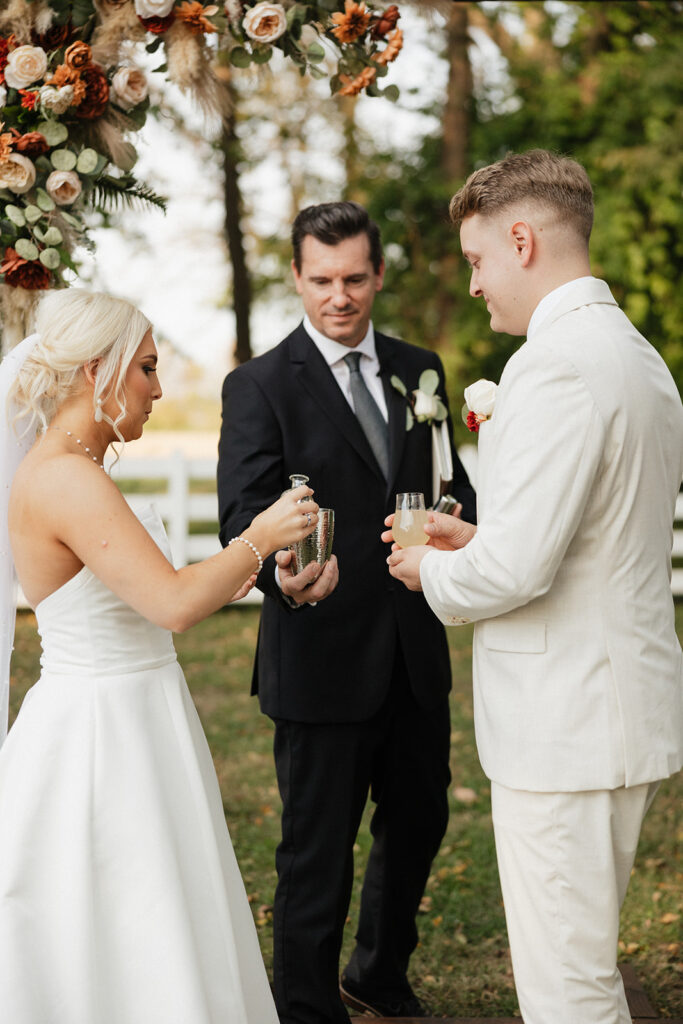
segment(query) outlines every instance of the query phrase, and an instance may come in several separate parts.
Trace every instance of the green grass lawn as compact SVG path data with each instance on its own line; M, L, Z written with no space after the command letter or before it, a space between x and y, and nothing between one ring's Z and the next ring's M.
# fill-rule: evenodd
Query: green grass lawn
M448 631L455 682L452 697L452 774L450 824L428 884L419 921L420 944L411 961L411 977L418 992L441 1014L452 1016L497 1016L517 1013L490 818L489 785L478 763L474 740L471 689L471 626ZM272 727L248 693L259 612L247 607L220 612L176 640L176 646L213 753L228 822L259 932L264 957L270 969L272 932L271 907L275 885L274 852L278 841L280 805L272 760ZM683 969L680 961L682 904L680 851L682 782L677 777L664 783L644 824L637 861L621 918L621 959L632 963L658 1013L668 1018L683 1014ZM33 615L23 612L18 619L13 668L11 716L15 716L24 694L39 674L39 649ZM356 845L356 879L359 884L369 846L367 815ZM356 885L347 925L344 956L351 950L360 884ZM683 605L677 605L678 633L683 637Z

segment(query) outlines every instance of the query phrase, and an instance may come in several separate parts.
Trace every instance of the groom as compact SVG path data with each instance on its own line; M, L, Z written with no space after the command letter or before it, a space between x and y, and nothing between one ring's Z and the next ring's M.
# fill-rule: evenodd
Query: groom
M286 550L267 560L257 582L265 594L253 685L262 709L275 722L275 762L282 803L282 839L276 857L278 881L274 907L274 987L281 1024L349 1024L345 1005L380 1016L427 1016L406 978L409 958L418 940L414 917L447 822L450 669L445 634L423 599L389 580L377 527L393 507L395 492L421 491L432 496L431 429L425 422L406 430L406 400L390 383L394 374L412 391L425 368L437 371L440 397L446 399L443 369L437 355L374 331L371 316L374 297L383 285L384 264L378 228L358 204L340 201L307 208L297 216L292 230L294 280L305 310L305 320L274 349L234 370L224 382L218 484L223 544L290 485L289 474L307 474L319 505L335 510L334 556L321 574L317 564L294 576ZM353 848L369 789L376 804L371 825L373 843L364 881L356 945L339 987L339 960L353 877ZM474 520L474 494L454 451L454 491L467 518Z
M592 190L584 169L573 161L540 150L514 155L474 172L452 201L451 213L472 271L470 295L485 299L493 330L527 337L504 368L492 413L479 426L478 528L440 517L429 529L436 548L397 550L389 558L392 576L424 594L442 623L476 622L474 653L475 721L479 754L491 785L495 837L519 1004L525 1024L631 1024L616 960L619 918L643 818L660 780L680 769L683 737L683 673L670 585L672 522L683 470L683 407L665 363L622 313L605 283L591 276L587 249L593 215Z

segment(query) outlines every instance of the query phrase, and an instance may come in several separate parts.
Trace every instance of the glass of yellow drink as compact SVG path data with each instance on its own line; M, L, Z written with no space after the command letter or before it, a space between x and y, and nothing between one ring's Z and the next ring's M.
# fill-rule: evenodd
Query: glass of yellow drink
M425 505L424 494L417 492L404 492L396 495L396 510L392 530L394 539L397 545L402 548L409 546L426 544L429 538L424 529L428 515Z

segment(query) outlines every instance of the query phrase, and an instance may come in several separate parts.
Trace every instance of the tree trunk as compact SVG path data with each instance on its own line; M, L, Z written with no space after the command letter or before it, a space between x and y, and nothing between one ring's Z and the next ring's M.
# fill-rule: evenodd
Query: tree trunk
M472 74L468 51L469 41L469 3L455 2L451 6L446 29L447 58L449 63L449 73L446 105L444 111L442 164L444 175L454 186L459 185L468 172L470 106L472 94Z
M231 94L230 111L225 120L220 143L223 158L225 215L224 226L232 268L233 300L236 328L235 356L239 364L251 359L250 322L251 290L250 274L247 266L243 232L241 223L243 208L238 169L240 148L235 129L236 123L236 96L234 90L227 86Z

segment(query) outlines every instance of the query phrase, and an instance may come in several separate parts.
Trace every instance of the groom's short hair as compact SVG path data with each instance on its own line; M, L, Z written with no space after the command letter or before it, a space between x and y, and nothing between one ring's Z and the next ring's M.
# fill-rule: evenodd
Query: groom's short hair
M464 185L452 198L449 209L452 222L457 226L467 217L476 213L484 216L495 215L506 207L529 201L554 211L560 223L568 223L588 244L593 224L593 192L586 170L576 161L542 149L534 149L523 153L510 153L497 162L479 169L470 175Z
M306 235L311 235L324 244L333 246L346 239L362 234L367 234L370 248L370 257L375 273L379 273L383 257L381 240L379 228L370 218L367 211L358 203L351 201L338 201L310 206L300 211L294 221L291 235L294 265L299 273L301 269L301 246Z

